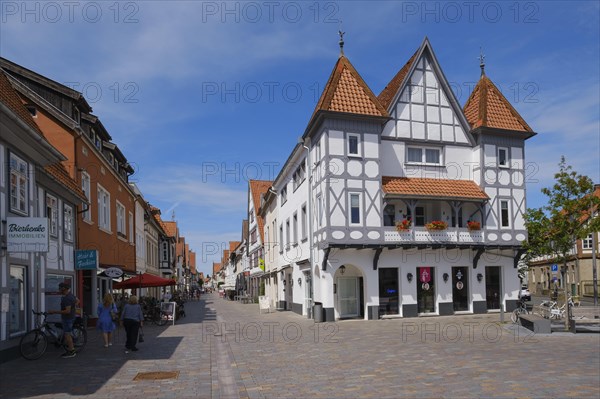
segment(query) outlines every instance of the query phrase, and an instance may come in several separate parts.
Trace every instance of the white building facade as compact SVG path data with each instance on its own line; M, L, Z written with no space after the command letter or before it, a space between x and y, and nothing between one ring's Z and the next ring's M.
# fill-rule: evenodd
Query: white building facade
M520 286L516 265L522 253L521 242L527 238L523 215L525 211L525 140L535 134L484 73L463 110L459 105L442 71L429 42L425 41L377 98L344 55L340 56L303 136L306 146L298 144L272 185L277 194L277 237L279 257L277 262L279 306L309 316L313 303L322 304L324 321L348 318L408 317L490 312L514 308ZM264 217L272 223L274 219L269 213Z

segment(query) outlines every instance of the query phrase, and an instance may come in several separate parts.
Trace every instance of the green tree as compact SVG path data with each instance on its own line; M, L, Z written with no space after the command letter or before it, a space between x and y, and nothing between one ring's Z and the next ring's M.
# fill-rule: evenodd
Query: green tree
M528 232L528 241L523 245L527 251L525 257L526 261L539 256L550 256L558 263L563 265L563 270L566 269L567 261L578 239L582 239L592 232L600 229L600 218L596 217L590 218L590 210L596 210L600 204L600 198L593 195L594 189L594 183L589 177L577 174L562 156L559 165L559 172L555 174L555 184L550 188L543 188L542 193L548 197L547 205L534 209L527 209L525 216L525 222Z

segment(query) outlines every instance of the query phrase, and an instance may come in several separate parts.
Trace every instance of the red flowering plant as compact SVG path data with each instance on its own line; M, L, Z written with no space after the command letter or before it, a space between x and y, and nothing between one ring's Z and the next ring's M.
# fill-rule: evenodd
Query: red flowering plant
M410 228L412 224L412 223L410 219L404 219L404 220L396 222L396 227L398 231L408 231Z
M447 229L448 225L447 223L443 221L436 220L426 224L425 227L429 230L443 230Z
M468 229L471 230L480 230L481 228L481 226L480 222L476 221L468 221L467 224Z

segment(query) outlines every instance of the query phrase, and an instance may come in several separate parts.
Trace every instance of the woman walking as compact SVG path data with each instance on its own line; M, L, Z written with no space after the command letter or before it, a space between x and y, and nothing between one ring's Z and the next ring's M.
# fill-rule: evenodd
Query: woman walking
M125 352L133 351L137 351L136 343L137 343L139 329L143 324L143 315L141 307L138 303L138 298L134 295L130 296L128 303L124 307L121 317L126 333L126 339Z
M116 319L117 311L116 305L114 303L113 297L110 293L106 293L103 299L103 303L98 305L97 312L98 315L97 328L99 330L103 333L104 347L107 348L112 345L112 333L116 327L114 321L112 321Z

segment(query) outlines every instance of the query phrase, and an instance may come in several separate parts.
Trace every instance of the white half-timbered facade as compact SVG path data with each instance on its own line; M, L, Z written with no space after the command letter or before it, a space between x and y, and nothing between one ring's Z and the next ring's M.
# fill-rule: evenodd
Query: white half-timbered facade
M280 274L281 306L307 316L314 302L322 304L324 321L347 318L411 317L428 314L480 313L514 308L520 286L516 266L526 234L523 217L525 209L525 140L536 135L481 69L481 78L463 109L454 95L430 45L427 39L379 95L375 96L343 53L337 62L303 136L303 143L296 146L273 185L277 198L277 240L280 252L277 270ZM299 166L307 178L298 184L297 177ZM299 226L306 226L306 238ZM304 213L309 221L301 221Z

